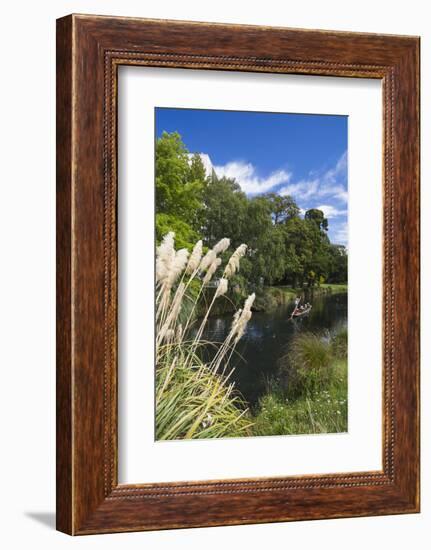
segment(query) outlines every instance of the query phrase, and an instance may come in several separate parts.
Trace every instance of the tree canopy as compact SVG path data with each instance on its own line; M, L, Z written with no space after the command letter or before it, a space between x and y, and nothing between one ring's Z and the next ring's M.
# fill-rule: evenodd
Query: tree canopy
M248 245L247 256L244 260L241 275L250 286L289 284L293 286L313 286L325 281L334 283L347 281L347 251L344 246L330 243L328 236L328 221L323 212L317 209L309 209L301 218L300 209L292 197L269 193L252 197L247 196L235 180L223 177L218 178L214 171L208 178L199 154L190 155L178 132L164 133L156 142L156 237L158 241L169 231L175 231L178 246L191 248L198 238L203 239L204 245L210 247L223 237L230 237L233 249L243 243Z

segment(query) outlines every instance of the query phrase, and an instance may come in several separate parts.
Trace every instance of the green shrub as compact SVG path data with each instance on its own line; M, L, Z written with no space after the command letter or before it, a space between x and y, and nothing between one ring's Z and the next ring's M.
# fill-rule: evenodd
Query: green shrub
M176 243L179 248L185 248L192 249L194 244L198 238L196 231L188 224L174 215L163 213L157 213L155 222L156 228L156 235L158 244L169 231L174 231L176 236Z

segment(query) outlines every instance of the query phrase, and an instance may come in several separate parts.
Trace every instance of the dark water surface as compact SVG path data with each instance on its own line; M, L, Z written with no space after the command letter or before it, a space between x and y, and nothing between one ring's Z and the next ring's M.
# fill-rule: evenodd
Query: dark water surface
M347 293L321 295L315 298L308 296L306 300L314 305L309 315L290 321L289 318L293 308L292 304L281 306L271 311L265 312L254 312L245 332L236 349L238 353L232 357L232 365L236 367L231 377L235 382L238 389L251 406L255 406L258 400L266 391L266 383L268 379L277 375L277 360L289 350L289 343L294 335L303 332L323 333L335 330L347 325ZM222 342L229 332L232 320L232 314L210 317L202 338L214 342Z

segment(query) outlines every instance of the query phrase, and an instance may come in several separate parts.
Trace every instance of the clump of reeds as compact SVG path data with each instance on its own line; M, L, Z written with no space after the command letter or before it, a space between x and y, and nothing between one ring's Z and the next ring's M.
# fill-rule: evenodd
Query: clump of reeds
M237 436L246 433L251 425L245 405L230 379L233 370L230 366L230 361L236 345L246 329L255 295L250 295L243 306L234 316L230 331L224 342L217 344L203 341L202 336L215 301L228 292L229 280L239 268L239 262L246 252L246 245L242 245L233 253L224 269L219 255L226 251L230 245L229 239L222 239L204 255L202 241L197 242L191 254L185 249L175 251L174 234L169 232L163 239L156 252L156 439L181 439ZM221 273L214 295L197 327L192 327L195 310L205 288L213 280L217 272ZM204 363L198 353L201 347L211 344L217 348L211 362ZM194 291L198 282L200 290Z
M306 395L311 395L326 388L331 378L332 373L331 368L334 358L331 343L329 339L317 334L309 333L304 333L296 336L292 341L287 354L280 359L279 363L287 378L287 392L289 396L295 398Z

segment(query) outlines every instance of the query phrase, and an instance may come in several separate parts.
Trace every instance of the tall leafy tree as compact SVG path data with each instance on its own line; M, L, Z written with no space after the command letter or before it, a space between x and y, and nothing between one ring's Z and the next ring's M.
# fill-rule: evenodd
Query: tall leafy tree
M283 226L286 247L289 252L289 261L287 262L285 275L286 281L291 283L294 286L301 286L305 283L306 277L306 271L312 257L313 239L312 230L312 226L303 219L298 217L290 220Z
M205 182L196 178L197 164L195 160L192 171L189 161L189 154L179 134L175 132L170 134L165 132L156 142L156 161L155 165L156 173L156 208L158 212L174 215L192 226L198 226L198 215L203 207L203 191Z
M190 163L189 153L178 132L170 133L164 132L156 142L155 161L156 176L155 180L156 196L156 233L159 240L166 231L176 231L177 241L181 241L184 245L191 246L194 239L198 234L202 223L203 203L203 196L205 185L205 171L199 156L195 155Z
M206 187L204 193L205 213L203 227L203 235L208 246L212 246L219 240L224 237L230 237L233 248L244 242L244 236L247 232L247 207L248 203L246 195L242 192L240 187L235 180L227 178L218 178L213 176L211 180Z
M331 244L328 237L328 221L321 210L309 208L302 219L298 205L292 197L270 193L248 198L234 178L218 178L214 171L208 178L200 156L196 154L191 156L178 133L169 134L165 132L156 144L156 229L158 240L169 231L175 231L177 246L190 248L201 237L206 246L212 246L223 237L230 237L233 249L243 243L248 245L247 257L243 258L240 274L236 276L232 289L240 286L245 291L248 285L255 288L261 285L288 284L295 286L313 286L325 280L332 282L347 282L347 250L343 246Z
M196 153L192 155L189 170L189 177L188 175L190 181L195 181L202 182L206 183L207 177L205 168L200 155Z
M299 208L296 203L294 199L290 196L283 196L276 193L268 193L264 195L270 206L271 212L271 216L274 224L278 224L287 222L291 219L299 216Z
M333 283L343 283L347 282L348 278L348 259L347 250L345 246L337 244L331 244L330 249L331 263L331 267L330 272L328 278L328 282Z
M328 230L328 221L325 217L323 212L321 210L317 209L310 209L306 211L305 215L305 219L310 221L316 224L319 229L326 231Z

